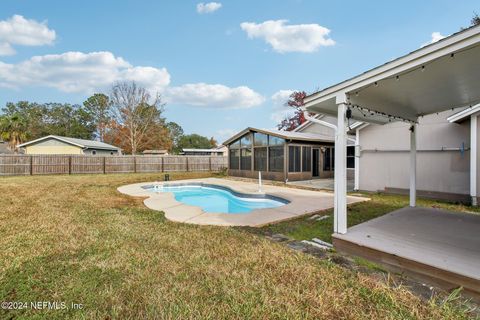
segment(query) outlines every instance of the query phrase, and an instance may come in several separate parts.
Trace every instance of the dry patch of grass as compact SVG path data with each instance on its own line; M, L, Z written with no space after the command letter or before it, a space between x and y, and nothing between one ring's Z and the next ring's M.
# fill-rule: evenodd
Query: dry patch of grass
M461 319L469 315L455 303L425 303L402 287L393 288L379 280L297 252L240 229L189 225L169 222L158 212L145 208L140 200L118 194L116 187L134 182L161 180L158 174L46 176L0 178L0 184L0 301L64 301L84 304L82 311L73 309L43 311L23 310L12 311L0 310L0 317L77 318L191 318L262 319L279 318L302 319L438 319L442 318ZM201 175L172 174L174 179L197 177Z

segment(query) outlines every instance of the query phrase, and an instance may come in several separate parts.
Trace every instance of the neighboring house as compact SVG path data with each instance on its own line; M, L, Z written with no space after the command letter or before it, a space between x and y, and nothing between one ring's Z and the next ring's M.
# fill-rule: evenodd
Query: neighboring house
M168 155L168 151L166 150L161 149L159 150L144 150L142 153L145 155Z
M270 180L285 181L308 180L314 178L333 178L333 150L334 136L314 133L257 129L249 127L224 142L229 150L229 175L243 177L258 178L258 171L262 171L262 177Z
M204 149L186 148L182 149L182 153L180 154L187 155L193 155L214 156L227 156L228 154L228 149L226 146L222 145L221 146L214 148L208 149Z
M25 154L59 154L82 155L121 155L121 149L119 148L102 142L75 138L65 137L53 135L49 135L41 138L18 145L18 148L21 148L25 150Z
M0 141L0 154L13 154L14 152L8 147L8 143L3 141Z

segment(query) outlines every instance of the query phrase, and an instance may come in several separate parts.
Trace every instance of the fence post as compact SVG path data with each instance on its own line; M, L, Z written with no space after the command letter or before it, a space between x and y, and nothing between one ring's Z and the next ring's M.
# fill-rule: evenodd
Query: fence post
M190 171L189 170L189 163L188 159L189 159L187 155L186 157L186 172Z
M31 154L30 159L30 175L33 175L33 157Z
M106 156L104 156L103 159L103 174L106 174Z
M210 155L209 160L209 170L211 173L212 169L212 158Z
M161 172L164 172L164 158L165 157L161 156Z
M136 162L136 157L134 154L133 159L134 169L134 173L137 173Z
M69 156L68 159L68 173L70 176L71 172L72 160L72 156Z

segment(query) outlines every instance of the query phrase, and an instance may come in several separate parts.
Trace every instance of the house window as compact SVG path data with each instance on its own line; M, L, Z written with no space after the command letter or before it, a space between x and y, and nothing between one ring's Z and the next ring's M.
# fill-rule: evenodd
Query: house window
M91 154L94 155L96 155L96 150L92 150Z
M289 172L300 172L301 170L301 147L299 146L289 146Z
M334 158L333 160L334 155L333 148L331 147L325 147L325 151L323 155L324 160L323 163L323 171L332 171L333 169L333 164Z
M353 169L354 167L355 169L355 146L347 146L347 168Z
M114 155L114 152L112 151L111 150L110 155Z
M254 136L254 146L257 147L266 147L268 144L268 136L265 134L259 133L255 133Z
M311 147L303 147L302 154L302 171L307 172L311 171Z
M254 170L259 171L266 171L267 169L267 147L255 147L254 150Z

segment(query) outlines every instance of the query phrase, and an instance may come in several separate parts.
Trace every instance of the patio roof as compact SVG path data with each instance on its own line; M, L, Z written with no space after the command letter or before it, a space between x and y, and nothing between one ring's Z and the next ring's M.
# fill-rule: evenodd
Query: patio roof
M480 57L480 26L475 26L459 32L441 40L347 80L305 97L305 108L310 112L337 115L337 103L339 96L345 96L347 104L352 111L352 118L362 121L383 124L391 121L402 120L416 122L419 116L447 110L456 107L469 106L480 102L480 66L478 62Z

